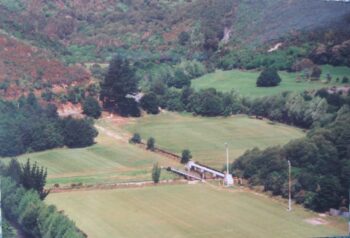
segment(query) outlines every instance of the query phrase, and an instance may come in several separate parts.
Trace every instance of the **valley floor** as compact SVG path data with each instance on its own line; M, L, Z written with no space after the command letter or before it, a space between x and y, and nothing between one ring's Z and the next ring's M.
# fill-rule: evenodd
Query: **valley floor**
M18 158L22 163L28 158L48 168L48 188L57 184L61 187L70 187L79 183L92 186L85 189L68 190L58 193L51 193L46 200L48 204L54 204L76 222L77 226L93 238L126 237L148 237L152 238L163 237L212 237L220 235L231 237L310 237L345 234L346 228L345 221L323 217L299 207L289 214L286 210L286 206L283 202L237 188L227 190L208 184L191 184L133 186L129 187L108 187L99 189L100 185L139 181L150 181L152 167L157 161L162 166L184 167L179 162L153 152L147 151L141 146L128 144L128 140L134 132L139 132L145 142L151 136L156 139L156 146L177 154L181 154L182 149L189 148L193 153L194 159L220 169L224 162L224 142L229 142L232 161L246 150L255 147L265 148L269 146L280 145L303 136L304 132L300 129L264 120L259 120L243 116L236 116L228 118L204 118L181 114L164 112L159 115L126 120L113 116L105 116L96 122L99 133L95 146L79 149L69 149L65 148L24 155ZM177 177L163 169L161 180Z
M249 149L256 147L263 149L269 146L282 145L293 139L301 138L305 134L300 129L280 124L272 124L266 120L252 119L246 116L237 116L226 118L213 118L193 117L192 115L164 112L159 115L126 120L116 116L110 117L106 116L98 121L96 127L100 132L95 145L87 148L75 149L62 148L35 153L26 154L17 158L23 163L29 158L32 162L37 161L39 165L48 168L48 186L52 187L55 183L61 186L69 186L73 184L90 184L113 183L147 181L151 180L151 172L153 164L157 162L162 166L183 167L178 162L159 154L148 151L137 145L132 145L127 142L134 132L140 133L145 143L149 137L154 137L156 141L156 147L181 155L182 149L190 149L195 160L222 170L225 159L225 152L224 143L228 141L230 148L230 157L232 161ZM163 170L161 179L171 179L177 176Z
M78 226L92 238L123 237L127 238L138 237L150 238L165 237L212 237L221 236L241 238L256 237L278 237L283 238L316 237L334 235L344 235L346 231L346 222L328 218L321 218L318 214L310 212L296 206L292 212L288 212L286 204L270 198L241 190L238 188L226 190L211 186L207 184L197 184L195 185L173 185L103 191L85 191L51 194L47 199L47 203L54 204L76 222ZM311 224L313 220L321 220L324 225L315 225Z
M256 147L263 149L272 146L283 145L287 143L291 140L300 138L305 135L303 131L297 128L278 123L273 123L268 120L259 120L242 115L224 118L224 117L209 118L207 117L194 117L189 114L181 114L169 112L165 112L154 116L150 115L135 119L123 125L122 128L133 133L140 133L141 137L146 141L149 137L154 137L156 141L156 146L174 153L181 155L182 150L189 149L192 153L194 160L216 168L221 170L226 161L225 142L229 143L230 159L233 160L237 158L247 150Z

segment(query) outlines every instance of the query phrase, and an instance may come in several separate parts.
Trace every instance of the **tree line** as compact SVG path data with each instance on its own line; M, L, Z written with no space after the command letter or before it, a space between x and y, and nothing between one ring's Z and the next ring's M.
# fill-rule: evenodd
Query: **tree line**
M43 197L43 187L46 182L46 169L37 167L36 163L32 164L28 160L26 164L20 165L16 160L12 160L8 166L1 164L0 169L1 175L2 211L6 219L18 225L29 237L38 238L44 237L57 238L69 237L70 238L83 238L87 236L78 229L72 221L55 207L51 205L47 205L42 201L46 195Z
M30 93L27 97L23 96L16 101L6 101L0 100L0 156L14 156L28 152L39 151L66 146L72 148L88 146L94 144L94 139L97 135L97 131L93 126L93 121L89 119L60 118L58 115L56 106L52 104L45 106L41 106L38 102L34 94Z
M282 147L273 147L263 150L256 148L248 151L234 162L231 166L231 172L235 175L247 179L251 186L263 185L265 191L271 191L273 195L277 195L288 196L288 169L287 160L291 161L292 167L292 195L294 200L299 203L310 209L321 212L327 211L329 208L346 209L349 201L348 194L350 183L350 109L347 105L346 110L339 112L334 122L322 128L318 127L310 131L305 138L295 140Z
M331 93L326 89L322 89L316 92L304 92L300 93L284 92L279 94L256 98L247 97L243 97L238 93L234 91L223 93L212 88L195 91L191 88L186 87L181 90L167 89L164 94L157 95L151 92L152 96L158 104L153 106L153 108L160 107L170 111L189 112L195 115L206 116L228 116L236 114L245 114L268 118L271 120L307 129L328 124L334 120L338 111L344 106L350 105L350 96L347 94Z
M288 93L251 100L246 104L249 109L249 113L285 123L305 128L310 129L306 137L301 139L295 140L282 147L272 147L265 150L254 149L248 151L231 165L231 171L237 176L246 178L251 186L262 185L265 191L270 191L275 195L288 196L287 169L287 160L291 161L293 168L293 183L292 190L293 198L296 202L316 211L324 212L330 208L337 208L346 209L349 200L348 193L350 182L350 95L343 93L333 93L324 88L314 93Z
M317 126L322 126L334 120L336 112L344 105L350 105L350 97L344 94L330 93L325 89L321 90L316 93L311 92L295 93L287 92L255 99L250 97L244 97L234 91L224 93L212 88L195 91L190 86L191 81L187 84L176 87L165 80L157 80L149 82L149 87L140 95L138 86L138 82L132 64L126 60L117 57L112 60L107 74L104 81L101 84L101 99L106 109L117 111L121 114L127 116L140 116L140 107L148 113L155 114L159 113L160 108L165 109L170 111L187 112L202 116L228 116L240 113L259 116L268 118L272 120L305 128L309 128ZM280 81L278 74L274 69L267 68L258 79L257 84L261 86L276 86ZM266 77L276 79L272 82L266 81Z

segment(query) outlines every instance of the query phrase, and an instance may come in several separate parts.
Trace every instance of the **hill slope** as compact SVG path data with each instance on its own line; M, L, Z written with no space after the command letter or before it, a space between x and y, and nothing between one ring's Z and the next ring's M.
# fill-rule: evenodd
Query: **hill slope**
M46 50L32 45L28 43L9 36L5 34L0 34L0 96L10 99L18 98L20 95L28 93L30 90L34 90L38 94L45 90L52 90L53 88L57 91L65 91L70 85L85 84L89 82L90 75L84 68L77 66L66 66L56 58L53 54Z
M287 42L281 46L288 49L288 45L301 45L307 43L307 48L300 56L312 58L316 63L328 63L338 65L350 65L346 55L350 48L350 8L350 3L313 0L263 0L259 1L245 0L176 0L172 1L158 0L57 0L53 1L41 0L0 0L0 49L0 88L2 96L14 98L32 89L42 91L59 85L61 88L55 91L67 91L67 87L89 83L89 74L79 66L68 67L64 65L86 62L107 62L113 54L118 53L134 60L144 60L176 62L183 58L195 59L203 61L208 61L227 69L241 66L232 64L233 58L230 54L242 49L263 52L277 42ZM244 61L244 53L239 53L239 61ZM289 67L296 59L292 58L288 63ZM256 55L250 52L251 61Z
M220 41L226 43L230 46L254 45L282 37L292 32L303 30L309 30L330 25L336 23L340 26L349 23L347 17L350 11L350 3L313 0L263 0L259 1L245 0L193 0L187 1L177 0L173 1L155 0L111 0L107 1L97 0L77 0L73 1L59 0L54 1L36 0L23 0L9 1L1 0L0 5L0 27L11 33L61 53L68 62L85 61L92 61L98 58L102 61L116 51L124 52L135 51L145 57L149 57L148 53L166 52L173 56L186 55L187 49L191 49L191 56L195 53L216 50ZM188 42L179 43L178 38L182 32L187 32L189 36Z

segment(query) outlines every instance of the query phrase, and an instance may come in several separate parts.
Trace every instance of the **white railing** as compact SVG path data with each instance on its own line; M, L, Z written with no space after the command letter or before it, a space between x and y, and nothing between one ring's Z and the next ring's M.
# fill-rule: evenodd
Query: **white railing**
M195 162L191 161L189 162L188 162L186 166L188 170L195 169L198 171L199 169L199 172L204 173L204 172L209 173L216 177L219 177L224 178L225 176L225 174L221 172L219 172L213 169L208 168L208 167L197 164Z

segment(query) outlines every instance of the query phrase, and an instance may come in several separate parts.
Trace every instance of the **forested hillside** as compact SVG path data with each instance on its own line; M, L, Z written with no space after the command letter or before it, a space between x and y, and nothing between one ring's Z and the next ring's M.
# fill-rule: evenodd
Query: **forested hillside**
M348 3L313 0L306 1L302 0L285 1L281 0L264 0L260 1L240 0L190 0L186 1L178 0L171 1L159 0L111 0L107 1L97 0L81 1L83 0L70 1L18 0L12 1L2 0L0 4L0 27L7 32L20 38L30 40L36 45L48 48L58 53L68 62L104 61L114 53L118 52L131 57L146 58L166 55L174 60L184 56L204 59L213 52L221 52L235 47L252 48L271 40L276 40L291 34L296 35L303 31L308 31L331 26L333 32L336 25L344 29L344 24L348 24L350 7Z
M176 0L172 1L158 0L90 0L86 1L78 0L73 1L59 0L54 1L36 0L0 0L0 57L0 94L8 98L17 98L22 94L35 89L37 97L45 93L44 100L64 103L68 100L74 103L79 102L85 96L80 92L90 87L90 75L82 67L74 64L88 62L108 62L113 55L117 54L136 63L141 63L141 70L149 72L154 68L153 64L166 63L166 67L178 64L184 59L200 61L210 70L216 67L225 69L240 68L255 68L271 66L281 69L292 70L295 63L301 59L308 58L319 64L350 65L350 61L346 55L350 47L350 31L348 26L350 21L350 3L313 0L306 1L300 0L264 0L260 1L240 0Z

